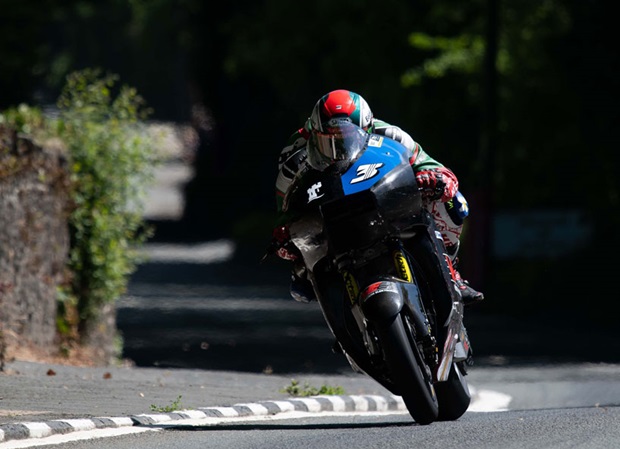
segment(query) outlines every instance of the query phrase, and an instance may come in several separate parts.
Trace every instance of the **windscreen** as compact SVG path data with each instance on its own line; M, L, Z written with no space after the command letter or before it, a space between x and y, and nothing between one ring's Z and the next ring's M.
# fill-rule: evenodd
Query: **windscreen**
M332 119L324 126L325 132L313 131L310 137L308 155L312 166L317 169L324 169L330 165L338 162L355 160L363 150L369 135L361 128L347 121L339 119Z

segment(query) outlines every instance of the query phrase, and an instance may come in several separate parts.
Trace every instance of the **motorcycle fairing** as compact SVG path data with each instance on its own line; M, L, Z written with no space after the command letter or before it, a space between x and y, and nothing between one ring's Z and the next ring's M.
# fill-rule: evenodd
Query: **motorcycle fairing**
M377 135L371 135L368 147L361 156L341 177L344 195L348 195L369 189L381 179L387 175L396 167L408 162L407 149L402 145L390 139L387 139Z
M309 170L298 179L293 189L286 194L283 210L294 217L296 211L303 211L306 218L301 225L293 218L289 226L293 242L302 252L306 264L310 269L326 254L325 239L329 239L332 250L338 253L340 249L360 248L369 245L381 236L390 235L398 236L413 225L418 219L422 206L413 171L409 163L406 148L397 142L377 135L370 135L366 150L343 171L342 166L334 166L323 171Z

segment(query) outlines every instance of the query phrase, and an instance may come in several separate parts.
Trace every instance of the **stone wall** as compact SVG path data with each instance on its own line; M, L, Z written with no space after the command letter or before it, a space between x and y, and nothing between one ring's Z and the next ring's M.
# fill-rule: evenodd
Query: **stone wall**
M69 247L67 220L70 204L67 160L60 144L52 142L39 146L31 140L0 127L0 362L11 357L17 349L31 347L41 351L56 351L56 289L65 279L65 269Z

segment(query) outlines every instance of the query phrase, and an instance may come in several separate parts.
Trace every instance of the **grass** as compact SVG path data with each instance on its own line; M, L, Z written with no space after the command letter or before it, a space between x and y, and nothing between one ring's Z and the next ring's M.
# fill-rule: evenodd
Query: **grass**
M175 401L174 401L169 405L165 406L161 406L151 405L150 407L151 411L158 412L173 412L181 409L182 408L181 401L182 396L180 394Z
M320 395L342 395L346 393L343 388L339 386L334 386L324 385L319 388L313 387L306 383L302 386L298 383L300 382L292 378L291 385L287 386L279 391L283 393L287 393L291 396L298 397L304 397Z

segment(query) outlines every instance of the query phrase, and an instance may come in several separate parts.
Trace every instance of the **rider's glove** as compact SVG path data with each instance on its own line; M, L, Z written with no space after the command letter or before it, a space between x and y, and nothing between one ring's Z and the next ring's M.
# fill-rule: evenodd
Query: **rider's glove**
M452 171L444 167L420 171L416 173L416 180L419 188L422 192L423 197L433 201L438 200L445 203L455 196L458 190L458 180Z
M292 261L297 260L298 256L298 250L291 241L289 231L287 226L277 226L273 231L272 240L272 244L275 249L277 256L283 259Z

